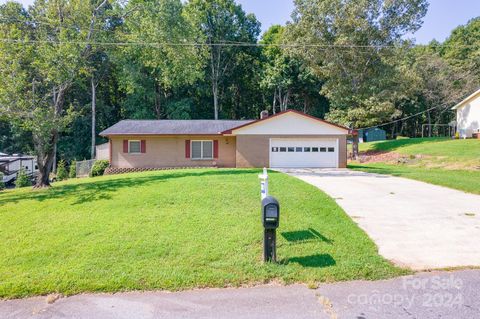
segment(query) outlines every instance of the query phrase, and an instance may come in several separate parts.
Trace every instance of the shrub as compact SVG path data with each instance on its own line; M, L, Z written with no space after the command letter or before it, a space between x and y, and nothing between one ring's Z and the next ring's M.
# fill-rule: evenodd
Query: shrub
M58 181L66 180L68 177L67 171L65 166L65 162L62 158L62 160L60 160L57 166L57 174L56 176Z
M105 170L109 165L109 161L107 160L99 160L95 162L92 168L90 173L90 177L101 176L103 175Z
M16 188L20 188L24 187L31 186L31 181L26 172L24 168L22 168L18 171L17 176L15 183Z
M71 161L69 169L69 178L76 178L76 161L74 160L72 161Z
M3 181L3 175L4 177L3 173L0 172L0 191L4 189L5 187L5 185Z

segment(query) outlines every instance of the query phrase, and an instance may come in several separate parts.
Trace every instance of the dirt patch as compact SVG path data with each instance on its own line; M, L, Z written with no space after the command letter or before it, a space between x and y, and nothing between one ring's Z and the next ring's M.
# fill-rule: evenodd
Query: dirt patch
M360 154L358 162L363 163L393 163L398 164L403 163L401 164L413 163L425 157L421 155L412 155L410 156L392 152L368 151Z

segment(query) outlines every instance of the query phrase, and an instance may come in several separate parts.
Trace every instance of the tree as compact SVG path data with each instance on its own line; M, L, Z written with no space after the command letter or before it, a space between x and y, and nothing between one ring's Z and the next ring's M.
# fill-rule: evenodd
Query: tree
M3 38L9 40L1 43L0 74L5 83L0 90L0 112L13 121L21 123L22 127L32 133L39 171L35 188L49 186L49 177L55 155L55 149L60 133L65 130L75 116L75 112L66 102L67 94L78 74L84 67L92 48L91 42L95 39L95 35L98 31L97 26L101 27L105 20L107 0L89 1L74 0L68 1L57 0L43 1L39 0L27 11L15 3L8 3L0 7L1 22L0 29Z
M73 159L70 163L69 172L68 177L71 178L76 178L76 161L74 160Z
M23 167L17 172L17 176L15 182L15 187L17 188L21 188L31 186L31 181L26 172L24 168Z
M468 22L465 26L460 26L453 30L451 34L447 39L440 47L440 55L450 64L473 74L478 78L480 78L480 17L476 17Z
M308 62L316 74L326 81L321 91L329 98L331 110L328 118L340 123L357 127L387 120L396 117L395 102L389 99L395 95L395 66L392 58L395 52L390 47L402 44L402 36L419 28L428 6L426 0L405 0L397 1L375 0L321 0L297 0L295 10L292 16L294 22L286 29L289 41L298 44L292 51L301 56Z
M188 15L191 21L201 33L201 39L207 47L209 59L207 73L210 80L213 99L214 118L218 120L221 107L220 96L225 78L234 71L237 65L239 55L255 50L255 48L241 46L241 43L256 43L260 30L260 24L256 19L254 15L245 13L240 5L238 5L232 0L219 0L215 1L203 0L192 0L187 5Z
M173 92L176 88L194 83L201 75L203 58L201 49L192 45L198 36L187 18L181 0L156 0L152 1L138 0L129 2L125 10L130 13L121 30L120 40L136 43L142 43L146 45L128 46L117 52L117 58L121 67L121 84L127 95L127 108L131 108L137 117L148 118L154 117L160 119L168 116L166 107ZM143 112L138 111L139 104L145 108Z
M319 92L323 82L312 71L308 64L297 55L295 55L283 48L285 32L285 27L278 25L274 25L265 32L260 42L263 46L262 52L263 58L263 69L261 85L264 90L273 91L272 98L272 110L275 115L277 109L284 111L290 107L295 107L305 112L312 112L324 116L326 104L321 102ZM311 103L324 108L322 111L316 110L310 110Z
M68 177L68 173L67 173L65 161L63 159L59 161L57 168L57 172L56 176L57 180L61 181L67 179Z

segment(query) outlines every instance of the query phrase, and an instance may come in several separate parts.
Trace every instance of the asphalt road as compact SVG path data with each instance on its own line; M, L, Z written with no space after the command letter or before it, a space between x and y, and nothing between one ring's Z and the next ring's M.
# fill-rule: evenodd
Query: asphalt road
M165 318L227 318L231 319L258 318L294 319L299 318L354 318L358 319L377 318L480 318L480 270L461 270L450 272L431 272L376 282L358 281L322 285L316 289L309 289L302 285L281 286L269 285L245 288L207 289L172 293L168 292L135 292L111 294L84 294L60 299L48 305L46 296L0 302L0 318L71 318L82 319L99 318L106 319L115 318L136 319Z

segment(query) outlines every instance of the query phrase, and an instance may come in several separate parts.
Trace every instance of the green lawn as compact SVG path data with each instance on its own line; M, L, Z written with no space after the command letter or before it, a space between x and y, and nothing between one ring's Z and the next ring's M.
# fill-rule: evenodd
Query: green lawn
M356 164L349 165L349 168L373 173L386 174L413 179L460 190L471 193L480 194L480 171L456 170L449 170L432 168L414 167L406 165L391 165L379 163L373 163L366 165L362 164L354 165Z
M90 291L112 291L159 289L177 290L198 287L221 287L277 281L285 283L300 282L310 283L354 279L378 279L408 273L393 266L378 255L376 246L329 197L314 187L292 177L272 171L270 178L270 192L278 198L281 204L281 225L277 232L279 264L262 264L262 249L263 229L261 225L258 170L207 169L165 171L120 175L68 181L55 184L50 190L34 191L27 189L0 192L0 297L10 298L59 292L67 295Z
M387 152L395 152L406 156L406 160L399 163L394 161L374 163L359 163L353 162L348 166L352 169L404 177L427 182L460 190L473 193L480 194L480 140L469 139L467 140L455 140L444 138L414 138L410 139L392 140L359 144L360 152L372 151Z
M358 144L360 152L369 151L393 151L401 154L410 155L415 155L420 154L430 156L435 156L449 159L453 161L469 159L473 159L480 160L480 140L474 139L467 139L455 140L447 138L413 138L409 139L391 140Z

